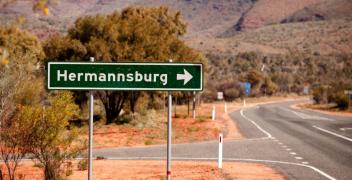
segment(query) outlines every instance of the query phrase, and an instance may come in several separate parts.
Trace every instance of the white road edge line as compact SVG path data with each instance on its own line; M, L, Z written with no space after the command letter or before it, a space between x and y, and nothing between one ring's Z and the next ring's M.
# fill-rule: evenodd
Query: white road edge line
M223 158L224 161L240 161L253 162L272 163L282 164L299 166L309 168L323 176L330 180L335 180L337 179L333 177L321 170L313 166L301 163L296 163L280 161L270 160L266 160L250 159L246 159L228 158ZM164 157L129 157L125 158L121 157L108 157L105 159L114 160L159 160L163 160L166 158ZM174 157L171 159L176 160L217 160L217 158L196 158L178 157Z
M245 116L243 112L243 107L240 112L241 116L252 123L253 124L261 131L268 136L266 137L269 138L271 139L273 136L258 125L257 123L250 119Z
M313 126L313 127L319 130L324 132L335 136L346 140L352 142L352 139L341 135L327 130L314 125Z

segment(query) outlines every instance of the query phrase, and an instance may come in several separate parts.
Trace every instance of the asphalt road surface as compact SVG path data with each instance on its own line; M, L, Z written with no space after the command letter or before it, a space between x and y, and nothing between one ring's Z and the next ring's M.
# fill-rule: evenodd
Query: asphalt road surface
M241 109L230 114L231 118L236 122L241 132L248 139L240 140L225 140L223 148L224 161L251 162L263 163L272 167L280 172L288 179L343 179L348 180L352 179L352 117L340 117L323 114L307 110L303 110L291 109L291 105L301 101L288 101L284 102L255 106L255 107ZM94 156L101 156L111 159L166 159L166 145L138 148L115 148L94 150ZM186 160L217 160L218 148L218 140L199 143L179 144L172 146L172 155L173 159Z

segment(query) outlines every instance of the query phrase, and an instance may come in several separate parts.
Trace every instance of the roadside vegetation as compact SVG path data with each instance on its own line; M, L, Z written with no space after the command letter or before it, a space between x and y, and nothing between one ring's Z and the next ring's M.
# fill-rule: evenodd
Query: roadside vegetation
M139 8L129 7L120 12L114 12L113 14L81 17L76 22L74 27L69 30L67 35L54 37L45 42L41 42L33 35L14 25L0 28L0 117L0 141L0 155L6 166L6 173L0 172L11 179L16 179L16 170L22 158L27 156L33 159L38 167L43 169L45 179L60 179L73 173L71 160L81 154L87 145L83 136L88 117L86 112L87 106L87 92L49 91L45 90L45 61L88 61L90 57L95 57L96 61L116 62L130 60L145 62L163 61L171 59L175 62L182 62L190 60L206 64L205 58L200 53L185 45L183 41L179 39L186 31L186 25L180 18L180 14L169 12L167 8ZM160 113L155 113L165 106L164 98L166 93L160 92L98 91L94 94L96 101L96 107L95 120L108 125L117 125L128 124L139 129L160 127L154 121ZM190 99L190 93L176 93L179 100ZM146 145L154 144L154 138L150 133L144 143ZM202 128L189 129L189 131L200 131Z
M245 96L243 89L239 86L241 82L250 82L252 85L252 91L250 96L256 97L266 95L294 93L304 95L304 87L308 87L309 91L306 95L311 94L315 103L320 104L333 103L339 109L344 110L348 108L348 96L344 94L344 90L352 89L352 54L342 53L326 55L298 53L293 53L281 55L275 54L265 54L257 52L247 52L235 55L223 54L207 54L206 56L209 60L209 79L207 83L206 96L209 101L216 99L216 92L220 91L224 92L225 100L231 100Z

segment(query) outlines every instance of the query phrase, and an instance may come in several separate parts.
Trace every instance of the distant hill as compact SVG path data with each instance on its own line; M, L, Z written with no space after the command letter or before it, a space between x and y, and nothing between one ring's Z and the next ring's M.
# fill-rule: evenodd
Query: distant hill
M221 33L225 31L238 21L244 12L248 11L253 5L255 0L190 0L144 0L135 4L138 4L148 6L162 5L167 6L174 10L180 10L184 18L189 24L188 31L188 37L212 37L220 35Z
M51 13L49 16L44 16L33 12L31 2L23 0L18 0L18 1L4 8L0 9L0 22L7 23L21 16L25 17L26 19L25 27L35 32L40 34L40 31L50 32L55 31L61 33L65 33L68 28L72 26L74 22L79 16L101 14L109 14L116 10L120 10L128 6L168 6L173 11L181 11L183 17L189 25L187 37L196 36L203 36L207 37L211 36L215 36L229 28L238 21L242 14L250 8L253 4L252 0L219 0L215 1L205 0L126 0L59 0L54 4L50 4L49 8Z
M226 38L194 39L188 42L191 46L197 49L200 49L205 52L215 53L236 54L242 52L260 52L266 54L285 54L289 52L295 52L313 54L350 53L352 46L352 18L350 19L337 19L322 21L314 21L294 23L269 25L249 31L240 32L234 36Z
M230 36L234 34L239 31L254 29L262 27L266 25L275 24L280 22L287 17L304 8L310 5L318 3L324 0L293 0L295 1L289 0L258 0L248 11L243 14L237 23L223 33L222 36Z
M352 17L352 1L350 0L325 0L325 1L308 6L296 12L292 15L281 21L284 23L297 22L301 22L319 20L323 20L336 19L341 18Z
M314 53L348 52L351 48L352 38L351 18L352 14L352 0L216 0L111 0L57 0L55 4L49 4L50 15L46 16L33 12L31 2L26 0L19 0L4 8L0 8L0 21L2 25L12 21L21 16L26 18L24 27L35 33L42 39L54 34L65 34L78 17L86 15L109 14L116 10L120 10L128 6L167 6L173 11L181 11L183 18L188 24L187 34L184 38L189 45L204 52L233 53L252 51L260 51L264 53L284 54L290 51L296 51ZM322 22L313 22L320 19Z

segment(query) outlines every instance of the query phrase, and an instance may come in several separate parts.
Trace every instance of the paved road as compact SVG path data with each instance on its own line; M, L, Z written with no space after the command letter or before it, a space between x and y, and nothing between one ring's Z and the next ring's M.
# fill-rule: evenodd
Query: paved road
M301 110L291 109L289 106L299 101L292 101L262 105L250 108L245 108L230 114L233 119L238 125L242 133L248 139L242 140L224 140L224 160L231 161L258 162L266 164L273 167L290 179L352 179L352 118L340 117L332 116L306 110ZM145 148L116 148L95 150L94 156L102 156L113 159L165 159L166 155L166 146L153 146ZM197 160L216 160L217 157L218 145L217 141L210 141L201 143L183 144L173 145L172 154L174 159Z

